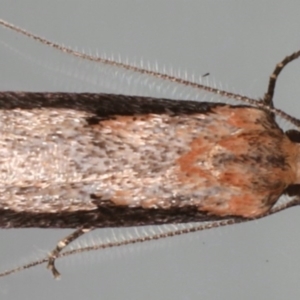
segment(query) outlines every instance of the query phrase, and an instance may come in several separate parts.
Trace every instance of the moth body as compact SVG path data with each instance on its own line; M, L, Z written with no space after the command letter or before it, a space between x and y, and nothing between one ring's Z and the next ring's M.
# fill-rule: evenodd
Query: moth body
M209 215L223 216L255 217L268 211L289 186L299 183L298 165L299 147L280 128L268 112L255 107L188 101L177 101L160 99L101 94L27 93L12 93L8 102L6 92L6 99L0 97L0 131L1 135L0 168L0 209L6 211L39 214L45 213L100 212L106 207L139 208L145 211L191 208Z

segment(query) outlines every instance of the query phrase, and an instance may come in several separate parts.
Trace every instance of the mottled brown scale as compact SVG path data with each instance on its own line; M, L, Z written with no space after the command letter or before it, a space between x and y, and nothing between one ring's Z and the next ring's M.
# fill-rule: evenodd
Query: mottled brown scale
M293 143L284 135L282 131L266 113L260 110L247 107L235 109L229 106L225 106L212 110L223 118L228 117L228 124L233 126L228 133L223 123L218 120L209 129L212 134L218 130L220 135L216 138L206 139L198 138L192 141L190 151L178 159L180 170L187 174L186 179L182 175L181 178L185 183L194 181L198 176L207 179L207 186L214 186L218 188L225 187L225 193L220 192L210 196L206 196L199 204L199 209L217 215L233 215L247 217L254 217L267 211L276 201L287 186L295 183L299 180L296 168L298 157L299 146ZM199 161L203 161L209 167L199 167ZM216 160L219 156L223 157L220 161Z
M220 218L228 216L253 217L263 214L271 208L280 196L293 185L299 183L298 164L299 146L280 129L270 114L260 108L211 103L99 94L29 93L0 93L0 227L77 227L87 223L90 227L125 226L197 221L205 220L213 216Z

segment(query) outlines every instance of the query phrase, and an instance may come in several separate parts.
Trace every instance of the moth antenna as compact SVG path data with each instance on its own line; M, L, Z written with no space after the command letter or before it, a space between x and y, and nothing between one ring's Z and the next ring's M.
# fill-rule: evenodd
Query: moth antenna
M290 122L296 126L300 128L300 120L291 116L279 109L277 109L269 105L266 105L265 101L257 101L257 99L253 99L243 95L234 93L197 83L163 73L153 71L141 68L134 65L128 65L124 63L115 61L114 59L106 59L102 57L91 56L81 52L76 51L70 48L65 47L29 32L12 24L0 19L0 25L31 38L44 44L66 53L70 54L77 57L91 61L98 62L112 66L122 68L126 70L148 75L161 79L202 90L239 101L264 109L273 113ZM278 68L279 72L289 62L299 57L300 55L300 51L298 51L289 56L285 57L283 66ZM276 77L275 80L276 83Z
M249 103L252 101L254 105L257 101L244 96L231 93L214 88L203 85L170 75L166 74L165 66L163 69L163 73L153 71L143 68L137 67L135 63L130 65L114 60L113 55L111 58L97 57L86 54L84 50L80 52L60 45L60 44L52 42L46 39L29 32L12 24L0 19L0 25L10 29L51 47L61 51L72 55L78 57L92 61L98 62L117 67L120 67L130 71L137 72L173 82L200 89L227 97L235 99L239 101L243 101Z
M297 51L290 55L285 57L281 62L277 64L274 70L269 79L268 89L264 96L263 101L266 105L270 107L274 107L273 99L276 83L278 77L281 72L287 64L293 61L298 58L299 58L300 54L300 51Z
M291 207L300 205L300 197L296 197L295 199L287 203L285 203L274 208L268 212L255 218L250 219L238 218L233 218L192 226L185 228L178 228L168 232L157 233L152 235L139 237L135 237L131 239L127 239L100 244L74 249L64 252L58 252L55 258L60 258L76 254L103 249L123 246L126 245L145 242L155 240L196 232L205 230L215 228L246 222L256 220L279 212ZM37 260L16 268L5 271L0 273L0 277L4 277L21 271L26 270L41 264L45 263L50 262L51 258L49 256L42 259ZM79 229L69 236L71 236L81 229Z
M50 258L46 257L45 258L37 260L27 264L25 264L19 267L17 267L13 269L8 270L1 273L0 272L0 277L4 277L12 274L20 272L24 270L29 269L36 266L40 265L49 261L49 259Z

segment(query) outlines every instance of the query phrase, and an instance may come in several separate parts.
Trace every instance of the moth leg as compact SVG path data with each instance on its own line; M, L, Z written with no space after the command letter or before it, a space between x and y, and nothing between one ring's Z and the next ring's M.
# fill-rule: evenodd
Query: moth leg
M81 236L88 232L92 231L95 228L80 228L75 231L66 237L59 241L54 250L50 252L48 262L47 268L51 271L55 279L60 277L60 273L58 271L55 266L55 261L61 251L66 247L72 242Z

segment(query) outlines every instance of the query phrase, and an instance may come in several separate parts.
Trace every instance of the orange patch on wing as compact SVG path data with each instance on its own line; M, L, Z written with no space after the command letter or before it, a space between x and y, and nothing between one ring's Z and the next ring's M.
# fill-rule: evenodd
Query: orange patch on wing
M222 147L229 151L235 155L237 155L240 153L246 153L244 152L248 151L249 147L245 140L241 136L237 136L239 137L236 137L225 139L219 142L218 144Z
M246 177L244 172L238 172L240 171L236 169L235 171L225 171L221 173L218 179L220 183L221 184L225 186L242 187L240 188L244 187L246 188L249 184L250 179L247 175Z
M204 170L199 166L197 166L197 162L201 156L206 156L209 152L211 149L211 145L208 143L201 137L202 138L195 139L192 141L191 146L191 150L188 152L182 155L177 161L180 167L181 174L179 175L187 176L191 178L195 176L205 178L212 180L213 179L210 175L210 173Z
M116 205L119 206L127 206L131 204L130 201L126 200L126 199L130 199L130 196L133 194L129 191L123 190L119 190L115 192L115 193L110 200Z
M148 209L155 208L158 206L158 199L156 198L151 198L147 199L142 202L142 206L144 209ZM169 208L170 205L167 206L169 207L163 207L165 208ZM161 205L160 206L161 208Z
M268 209L261 201L261 198L256 195L251 194L247 193L248 194L238 195L233 195L228 203L229 203L229 209L232 213L233 215L237 215L245 217L251 217L265 213Z
M233 195L225 201L220 200L221 199L216 200L216 197L211 197L206 201L199 207L199 211L203 211L212 215L226 216L230 215L235 216L239 216L247 218L256 217L254 216L260 215L268 211L269 207L265 205L261 202L261 198L256 195L249 193L244 193L240 195Z
M263 130L261 122L255 122L258 120L266 119L268 114L264 111L253 107L243 107L233 108L229 106L219 106L221 107L214 108L214 112L221 115L223 118L227 116L227 123L239 129L248 131L255 130Z
M296 177L296 171L293 166L299 152L298 147L287 138L279 128L270 127L269 131L263 124L269 121L265 112L255 108L231 108L225 106L214 109L215 114L220 114L220 123L217 117L215 123L204 128L205 132L199 130L199 137L193 140L190 146L190 150L178 159L181 173L189 175L182 181L187 183L192 181L190 177L202 177L203 181L199 180L203 186L199 186L199 191L203 188L203 193L199 201L199 210L218 215L234 215L246 217L253 217L264 213L271 208L288 185L295 183ZM268 156L275 158L279 155L287 159L286 167L278 166L267 162ZM247 157L260 157L269 169L262 169L260 174L260 161L248 160ZM212 188L219 192L215 195L211 195L211 191L205 196L205 189ZM208 135L211 133L212 138L204 139L204 134ZM259 148L258 145L268 145L268 148ZM219 166L213 165L220 157ZM272 145L281 145L276 150ZM198 163L205 160L205 166Z

